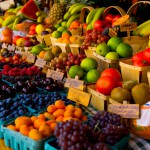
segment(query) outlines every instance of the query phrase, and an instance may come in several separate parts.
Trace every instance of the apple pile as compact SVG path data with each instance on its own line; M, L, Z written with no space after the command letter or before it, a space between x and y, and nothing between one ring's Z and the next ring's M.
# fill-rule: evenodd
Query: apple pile
M119 71L113 68L109 68L109 69L104 70L101 74L99 79L98 79L96 83L95 88L96 91L102 93L100 94L108 95L106 96L110 95L112 90L117 87L121 87L122 86L121 81L121 75Z
M9 65L4 65L4 67L2 71L1 70L2 75L11 76L31 76L35 75L39 73L41 73L41 69L40 69L36 66L32 66L27 68L27 67L22 68L18 67L11 68Z

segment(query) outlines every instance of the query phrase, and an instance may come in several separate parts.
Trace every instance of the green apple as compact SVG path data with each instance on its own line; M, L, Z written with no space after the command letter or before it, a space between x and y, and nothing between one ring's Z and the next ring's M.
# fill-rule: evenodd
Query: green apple
M108 52L110 52L110 47L104 42L102 43L100 43L96 48L96 53L100 55L105 57Z
M110 52L106 54L105 58L112 60L116 60L119 59L119 56L117 52Z
M41 46L37 45L35 46L33 46L32 50L30 52L33 54L38 55L43 49Z

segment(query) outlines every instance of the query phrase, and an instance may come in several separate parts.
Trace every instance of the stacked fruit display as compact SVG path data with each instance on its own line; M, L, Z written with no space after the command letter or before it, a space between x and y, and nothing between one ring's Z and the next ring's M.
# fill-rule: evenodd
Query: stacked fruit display
M111 37L108 41L109 42L105 43L104 42L100 44L96 47L96 53L108 59L112 60L116 60L120 58L127 58L132 56L133 51L132 47L128 44L123 42L122 39L117 36L113 36L115 37Z

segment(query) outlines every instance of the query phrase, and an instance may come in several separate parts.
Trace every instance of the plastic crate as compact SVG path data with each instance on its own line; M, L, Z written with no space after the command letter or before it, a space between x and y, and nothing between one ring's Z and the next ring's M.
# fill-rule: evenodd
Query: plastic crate
M44 149L44 145L46 141L54 137L52 136L48 137L42 140L33 140L26 136L25 136L18 132L11 130L6 127L8 125L4 125L2 126L4 135L4 141L6 145L7 146L13 149L14 150L42 150ZM11 124L13 123L12 121Z
M142 67L133 66L132 64L132 60L130 59L126 59L128 60L123 60L119 62L120 68L121 66L121 72L123 80L124 81L133 80L137 80L139 84L140 83L148 83L148 80L147 73L150 69L150 66Z
M45 150L60 150L60 147L58 146L56 138L52 139L51 139L45 142L44 149Z

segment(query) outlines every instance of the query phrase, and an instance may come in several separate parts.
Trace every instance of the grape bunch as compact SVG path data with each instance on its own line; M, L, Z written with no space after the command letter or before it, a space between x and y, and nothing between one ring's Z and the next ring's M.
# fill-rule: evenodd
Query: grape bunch
M98 131L105 136L105 142L110 145L113 145L120 141L120 139L121 139L128 134L129 134L128 129L121 123L121 119L120 115L115 114L104 111L100 111L96 113L90 120L90 124L91 128L95 130L96 131Z
M100 134L96 134L95 132L91 130L90 126L86 124L82 124L81 122L74 120L71 120L64 122L57 125L55 129L54 134L57 138L58 145L60 146L62 150L108 150L108 148L104 142L103 141L101 136L100 138Z

